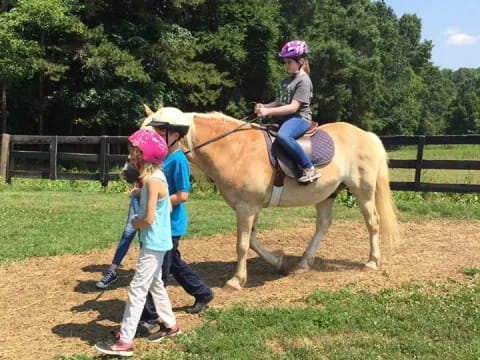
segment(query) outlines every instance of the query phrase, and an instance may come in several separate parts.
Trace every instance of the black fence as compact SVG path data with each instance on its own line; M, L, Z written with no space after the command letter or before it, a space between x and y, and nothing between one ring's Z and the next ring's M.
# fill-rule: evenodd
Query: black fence
M103 186L107 186L109 181L119 179L118 167L124 163L127 158L127 147L128 137L124 136L48 136L14 135L3 134L0 161L0 175L7 183L11 182L12 177L37 178L75 180L93 180L100 181ZM455 135L451 136L385 136L380 138L387 149L393 149L400 146L411 145L417 145L417 154L416 159L406 160L390 160L389 167L397 169L415 169L414 179L410 182L391 182L392 190L434 192L480 193L480 185L472 184L455 184L427 183L421 182L421 174L423 169L458 170L480 170L480 161L472 160L429 160L423 159L424 145L480 144L480 135ZM70 164L81 164L80 168L89 170L80 172L64 171L59 171L59 165ZM86 149L78 153L79 148ZM69 148L76 151L70 153ZM28 147L36 148L34 151Z
M127 150L128 136L56 136L14 135L2 134L2 148L0 164L0 174L8 184L13 177L34 178L41 178L55 180L93 180L100 181L103 186L107 186L109 181L119 179L119 172L111 172L112 168L121 166L128 159ZM80 168L88 170L80 171L59 171L59 164L66 165L77 164ZM84 148L83 152L68 152L69 148L77 149ZM117 148L117 153L110 153L112 148ZM30 150L29 147L41 148L41 150ZM121 149L123 153L118 153Z

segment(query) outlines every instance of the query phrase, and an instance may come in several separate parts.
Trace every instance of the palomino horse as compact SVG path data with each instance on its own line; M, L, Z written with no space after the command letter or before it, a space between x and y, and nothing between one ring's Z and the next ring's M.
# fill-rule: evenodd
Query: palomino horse
M225 285L238 290L246 284L247 278L246 260L249 247L269 263L282 271L283 256L266 250L257 240L255 234L255 227L260 210L268 205L272 192L274 172L270 163L265 140L261 131L255 126L247 124L240 129L212 142L208 142L241 126L243 122L219 113L191 113L191 127L186 137L182 139L182 144L188 152L188 158L211 179L213 179L226 202L235 210L237 222L237 254L238 260L235 274ZM366 223L370 240L370 252L368 261L365 265L366 269L378 270L380 263L379 237L388 244L399 239L398 226L390 191L387 159L387 155L382 143L376 135L362 130L350 124L339 122L321 126L333 139L335 146L335 154L332 161L321 169L322 177L315 182L307 185L299 185L295 179L285 178L284 189L278 206L288 207L295 206L315 205L317 216L315 233L297 266L301 269L309 269L313 264L316 251L332 220L332 209L335 193L346 186L356 198ZM152 111L143 124L148 124Z

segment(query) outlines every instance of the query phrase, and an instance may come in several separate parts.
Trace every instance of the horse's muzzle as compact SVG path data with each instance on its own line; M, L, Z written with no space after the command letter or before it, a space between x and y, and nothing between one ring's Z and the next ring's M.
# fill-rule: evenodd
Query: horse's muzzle
M130 183L134 183L138 181L140 175L138 171L135 167L131 165L129 161L127 161L124 165L121 171L121 176L126 182Z

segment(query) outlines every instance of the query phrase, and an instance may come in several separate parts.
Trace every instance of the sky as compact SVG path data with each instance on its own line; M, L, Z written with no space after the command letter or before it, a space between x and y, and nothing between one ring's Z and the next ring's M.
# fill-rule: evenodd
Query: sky
M434 46L432 52L432 62L441 68L448 68L454 70L462 67L471 68L480 68L480 0L385 0L386 4L391 7L399 18L405 13L417 15L422 21L422 40L431 40Z

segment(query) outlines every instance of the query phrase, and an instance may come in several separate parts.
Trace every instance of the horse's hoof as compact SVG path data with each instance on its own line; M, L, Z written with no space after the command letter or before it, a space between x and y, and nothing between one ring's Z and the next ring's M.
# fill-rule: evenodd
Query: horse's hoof
M227 281L223 288L224 290L231 291L238 291L243 289L241 288L243 288L238 279L234 277L234 278L231 279Z
M291 269L290 274L302 274L306 273L310 271L310 268L308 267L303 266L299 265L296 265Z
M375 262L370 262L366 263L363 269L365 271L377 271L378 269L378 267Z

